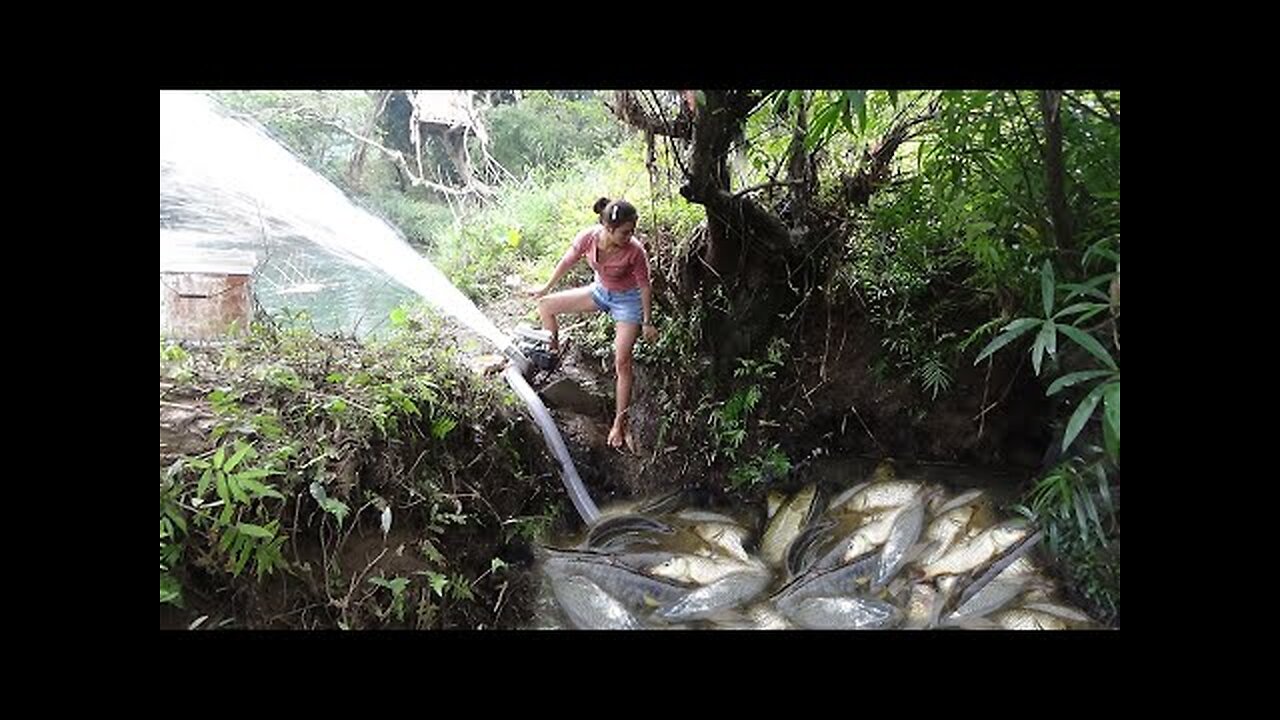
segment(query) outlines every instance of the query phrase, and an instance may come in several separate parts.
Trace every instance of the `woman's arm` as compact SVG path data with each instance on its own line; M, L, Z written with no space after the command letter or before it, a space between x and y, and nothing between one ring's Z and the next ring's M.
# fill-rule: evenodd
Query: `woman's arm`
M640 289L643 310L642 325L642 336L648 341L656 340L658 334L652 320L652 294L650 280L650 270L648 256L642 245L638 245L639 249L638 256L634 259L633 277Z
M534 296L539 297L548 293L565 274L569 271L579 258L571 256L567 254L558 264L552 276L544 286L537 291Z
M648 284L640 287L643 308L642 335L646 341L656 341L658 337L658 333L652 321L651 306L651 288Z
M544 286L533 293L533 297L538 298L549 292L555 285L573 266L586 253L590 229L584 231L572 242L570 247L557 265L552 276Z

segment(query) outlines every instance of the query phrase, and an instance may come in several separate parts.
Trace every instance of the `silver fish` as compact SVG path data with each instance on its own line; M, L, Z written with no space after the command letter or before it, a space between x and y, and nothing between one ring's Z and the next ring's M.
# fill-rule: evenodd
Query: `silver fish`
M771 519L761 541L760 554L769 565L776 567L782 563L788 546L801 530L812 511L816 492L816 485L810 484L799 491L774 514Z
M908 503L895 519L881 552L880 561L872 587L873 592L887 584L903 565L908 552L919 539L924 526L926 496L922 493Z
M658 616L671 621L685 621L707 617L719 610L740 605L759 594L769 584L770 578L768 574L756 572L739 572L724 577L692 592L674 604L657 612Z
M628 606L635 609L650 609L671 604L684 597L693 588L648 576L612 558L582 554L557 553L551 556L543 564L543 571L552 579L580 576L588 579L613 596L618 598Z
M901 612L893 605L885 602L859 597L821 597L804 600L790 614L790 618L802 627L812 629L884 629L892 627L901 620Z
M572 624L579 629L640 629L640 624L621 603L587 578L577 575L552 579L552 589L558 603Z

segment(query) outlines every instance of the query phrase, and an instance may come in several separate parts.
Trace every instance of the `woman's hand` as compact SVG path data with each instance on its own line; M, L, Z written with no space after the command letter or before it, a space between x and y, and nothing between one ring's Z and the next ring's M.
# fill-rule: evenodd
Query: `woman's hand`
M530 289L526 291L529 297L536 300L542 298L550 290L544 286L543 287Z
M658 337L658 332L655 326L650 323L645 323L643 326L642 331L644 339L648 342L656 341Z

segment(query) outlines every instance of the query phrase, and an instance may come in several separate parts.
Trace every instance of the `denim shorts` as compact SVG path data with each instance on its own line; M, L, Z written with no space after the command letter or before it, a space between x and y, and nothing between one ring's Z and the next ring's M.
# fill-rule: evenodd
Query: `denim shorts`
M639 287L623 291L610 291L597 282L592 285L592 297L597 307L602 311L608 312L615 321L637 324L641 324L643 317L642 301Z

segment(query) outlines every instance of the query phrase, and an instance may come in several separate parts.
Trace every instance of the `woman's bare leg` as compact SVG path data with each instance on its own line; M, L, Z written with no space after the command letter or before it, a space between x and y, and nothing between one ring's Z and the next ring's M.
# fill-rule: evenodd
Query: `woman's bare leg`
M557 314L564 313L578 313L599 310L592 297L592 286L583 287L554 293L542 297L538 302L538 309L543 328L549 331L551 335L551 352L559 352Z
M617 322L616 327L616 348L615 365L617 374L616 415L608 440L609 445L613 447L621 447L625 441L626 417L629 407L633 382L633 349L640 330L640 324Z

